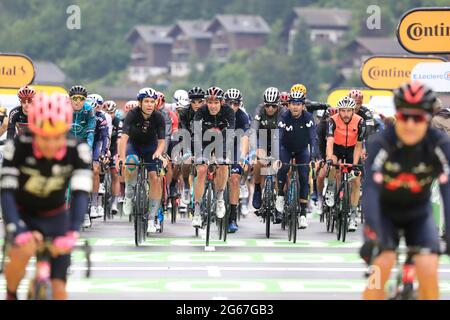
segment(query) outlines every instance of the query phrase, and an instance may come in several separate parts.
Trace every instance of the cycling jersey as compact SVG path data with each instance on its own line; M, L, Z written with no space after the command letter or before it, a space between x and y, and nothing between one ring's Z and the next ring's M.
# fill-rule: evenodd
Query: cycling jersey
M155 150L158 144L158 140L165 139L165 122L164 117L160 111L154 110L151 115L150 118L146 119L143 116L140 108L135 108L127 113L123 126L123 133L128 135L130 139L133 143L137 145L148 146L154 146Z
M220 107L219 113L215 115L211 115L207 105L205 105L199 108L194 117L194 126L196 125L195 122L199 122L201 126L202 130L202 137L194 136L194 144L199 139L202 143L202 150L212 142L209 141L203 141L203 135L207 130L214 129L221 131L222 133L224 144L224 154L232 149L234 143L234 139L228 139L231 141L226 141L226 130L228 129L235 130L235 115L233 109L225 104ZM197 153L197 150L193 151Z
M18 135L29 133L28 126L28 119L27 115L24 114L23 109L21 106L17 106L19 107L13 108L10 112L9 117L9 121L7 129L7 139L13 139Z
M66 192L70 181L72 197L76 204L71 207L70 211L71 217L68 225L59 226L69 230L78 231L84 216L84 212L87 208L88 194L92 190L91 151L87 144L78 142L74 139L68 139L66 148L62 149L53 160L46 159L33 143L33 138L29 136L21 136L14 140L9 140L5 145L3 167L0 174L0 186L2 190L1 198L4 217L6 224L15 224L16 234L28 229L21 219L21 213L31 217L51 217L66 213L65 200Z
M86 141L91 148L93 147L94 137L94 133L96 125L96 120L95 111L89 103L85 103L82 109L78 111L74 111L73 116L73 121L70 133L77 138L84 139L82 140Z
M320 157L320 159L326 159L326 151L327 137L327 133L328 123L329 117L323 116L317 125L316 132L318 146L318 150Z
M267 151L270 155L272 141L278 137L276 133L276 129L278 128L278 123L282 114L288 110L285 107L279 106L277 111L274 115L270 116L266 113L264 106L262 104L255 110L255 115L251 124L251 149L261 148L266 149L266 146L259 146L260 140L259 131L260 129L267 130ZM272 138L272 133L274 135Z
M290 112L286 112L282 114L278 123L278 127L280 130L280 146L284 148L289 152L299 152L304 150L311 146L312 155L316 158L316 141L315 137L316 133L315 125L312 114L304 110L299 118L294 118Z
M194 117L196 112L193 110L191 106L188 107L190 108L182 109L179 113L179 128L188 130L191 134L192 136L193 134L193 127Z
M355 146L358 142L362 142L364 138L365 126L364 120L359 116L355 114L352 117L349 123L345 123L342 119L339 114L336 114L329 119L328 124L327 137L334 137L334 144L345 147L351 147Z
M450 170L449 166L450 160L450 141L449 137L435 129L428 129L425 138L415 146L406 146L398 139L394 126L388 126L384 131L370 138L368 145L368 156L365 166L367 175L363 185L364 192L362 202L366 223L379 235L386 234L386 230L400 225L413 230L409 233L415 233L417 237L435 234L437 229L435 223L430 223L431 219L430 191L432 182L441 174L449 177ZM450 182L440 185L443 205L446 222L450 221ZM446 223L446 235L450 234L450 223ZM416 245L427 246L427 238ZM392 240L393 237L382 236L384 241ZM419 229L427 225L426 230Z
M235 113L235 128L236 130L240 129L246 135L250 134L249 133L250 125L250 121L249 117L245 111L243 109L239 108ZM234 147L234 157L233 161L236 162L240 161L241 153L240 147L238 150L238 139L240 143L240 137L236 137L238 138L235 138ZM240 165L236 164L232 166L231 172L234 173L242 175L243 171L242 167Z
M306 109L309 113L313 113L314 111L321 110L325 110L329 108L330 107L328 104L315 101L312 101L308 99L305 100L305 105Z
M112 124L111 143L110 145L111 155L113 155L117 154L117 144L120 138L121 138L123 127L123 122L119 117L115 116L112 120Z
M108 122L105 113L102 111L98 111L95 113L96 119L96 126L94 132L95 132L94 136L93 153L93 161L98 161L100 155L105 156L109 147Z
M112 116L106 112L104 111L102 111L105 116L107 123L108 131L108 135L110 141L112 133L113 128L112 121Z

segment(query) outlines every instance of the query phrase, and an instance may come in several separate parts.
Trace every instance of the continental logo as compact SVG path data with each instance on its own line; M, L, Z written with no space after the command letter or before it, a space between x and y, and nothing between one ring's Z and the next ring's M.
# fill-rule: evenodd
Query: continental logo
M444 8L417 8L405 13L401 19L397 29L397 37L399 42L407 51L418 54L443 54L450 53L450 7Z
M407 27L407 32L408 38L414 41L418 41L425 37L449 37L448 41L450 41L450 25L445 25L442 23L438 25L430 26L425 26L420 23L415 23Z
M399 87L403 83L407 81L411 78L412 70L418 63L425 62L440 62L445 61L440 58L428 57L420 58L409 56L375 56L366 60L363 64L361 70L361 79L369 88L376 89L391 90Z

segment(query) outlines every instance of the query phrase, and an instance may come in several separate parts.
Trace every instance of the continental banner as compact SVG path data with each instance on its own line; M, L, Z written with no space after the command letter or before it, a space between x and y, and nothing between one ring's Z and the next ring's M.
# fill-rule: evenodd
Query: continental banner
M415 8L405 13L401 19L397 28L397 37L399 42L403 47L407 51L418 54L450 54L450 7L443 8Z
M442 62L446 59L433 57L420 57L398 56L375 56L367 59L363 64L361 70L361 79L365 85L373 89L378 89L391 90L397 88L402 84L410 79L412 70L418 63L427 62Z
M0 88L19 88L26 85L30 84L34 80L35 72L34 67L32 62L29 58L24 55L10 54L0 54Z

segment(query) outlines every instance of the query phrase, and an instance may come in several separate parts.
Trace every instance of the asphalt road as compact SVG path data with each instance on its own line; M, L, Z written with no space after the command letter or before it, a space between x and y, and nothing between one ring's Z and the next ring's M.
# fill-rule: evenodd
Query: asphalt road
M204 240L196 237L188 219L179 218L176 224L170 224L170 220L166 221L164 233L151 235L142 247L134 247L133 227L126 217L118 218L106 222L95 220L92 228L82 233L93 247L92 259L93 263L91 278L86 279L84 275L86 267L82 252L74 252L68 287L70 299L102 300L109 299L165 299L237 299L241 300L252 299L360 299L365 285L364 273L367 269L358 255L360 243L360 232L348 234L347 242L343 243L336 240L336 235L327 233L315 214L309 217L309 228L299 231L297 243L293 244L287 240L287 231L282 231L280 225L273 226L270 240L265 238L265 225L252 213L239 222L240 231L229 236L227 243L212 241L213 251L205 251ZM446 257L441 257L440 280L442 299L450 299L450 260ZM28 280L23 280L19 290L19 297L25 298ZM5 292L4 276L0 276L0 292ZM26 279L32 276L34 263L30 263Z

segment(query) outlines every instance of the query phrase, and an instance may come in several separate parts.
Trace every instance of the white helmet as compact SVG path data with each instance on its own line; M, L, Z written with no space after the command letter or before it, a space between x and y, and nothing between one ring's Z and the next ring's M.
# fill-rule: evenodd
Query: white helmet
M338 109L353 109L353 111L356 107L356 105L355 100L347 96L345 96L338 101L337 106Z
M274 87L270 87L266 89L264 93L264 103L272 103L274 104L279 102L280 98L280 93L278 89Z
M175 103L177 108L186 108L190 105L190 101L189 96L187 91L183 90L176 90L173 97L174 103Z
M103 97L97 94L91 94L87 96L86 102L90 104L93 108L96 108L104 103Z

